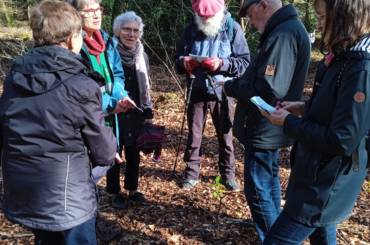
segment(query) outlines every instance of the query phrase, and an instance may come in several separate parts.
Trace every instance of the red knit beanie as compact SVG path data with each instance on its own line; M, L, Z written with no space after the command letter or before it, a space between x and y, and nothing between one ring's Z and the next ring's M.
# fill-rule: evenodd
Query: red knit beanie
M195 13L202 17L211 17L216 15L224 6L224 0L192 0L192 8Z

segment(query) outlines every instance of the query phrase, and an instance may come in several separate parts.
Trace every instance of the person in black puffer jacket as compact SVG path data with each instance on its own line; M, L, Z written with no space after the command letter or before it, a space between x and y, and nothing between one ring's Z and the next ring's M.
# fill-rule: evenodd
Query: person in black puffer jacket
M36 244L96 244L95 224L97 207L96 188L91 175L92 165L113 165L116 152L115 138L111 129L105 126L99 85L89 77L86 67L78 54L82 45L81 22L79 15L69 4L57 1L44 1L32 10L30 20L36 46L27 54L16 59L4 83L4 91L0 101L1 151L1 161L4 183L4 196L3 211L8 219L32 229Z

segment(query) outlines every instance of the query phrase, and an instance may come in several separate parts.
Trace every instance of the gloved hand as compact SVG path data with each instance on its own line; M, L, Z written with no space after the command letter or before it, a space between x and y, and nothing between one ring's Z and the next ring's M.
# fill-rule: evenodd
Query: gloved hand
M216 71L221 67L223 63L222 59L218 58L209 58L205 60L201 62L201 64L203 68L207 69L207 70L212 72Z
M183 59L184 66L186 70L189 74L191 74L193 70L194 69L200 66L200 63L197 61L193 59L189 56L185 56Z

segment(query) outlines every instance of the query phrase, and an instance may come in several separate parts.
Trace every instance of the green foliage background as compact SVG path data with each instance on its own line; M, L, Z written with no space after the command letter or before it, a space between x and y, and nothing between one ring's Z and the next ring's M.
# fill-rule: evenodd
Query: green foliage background
M143 39L148 46L147 51L152 57L154 52L165 61L170 63L171 57L173 56L176 43L186 23L190 21L192 17L191 0L102 0L102 4L105 8L103 23L103 29L112 33L112 24L115 17L123 12L130 10L134 11L143 18L145 25ZM11 26L20 26L27 18L27 13L31 5L41 1L39 0L0 0L0 25ZM313 0L283 0L284 4L292 3L296 6L300 13L301 18L309 32L313 31L316 24L312 3ZM245 30L248 43L251 49L255 50L258 42L259 36L255 31L249 29L244 23ZM243 21L238 18L237 14L240 6L241 0L225 0L229 10L236 20L242 23Z
M103 27L106 31L111 31L111 25L114 17L125 11L132 10L142 17L145 23L144 35L143 37L147 44L164 60L169 61L168 58L173 56L176 43L184 27L192 18L191 0L132 0L124 1L118 0L114 1L110 0L103 0L102 3L105 7L106 11ZM313 31L316 24L315 16L312 5L312 0L285 0L282 4L287 4L291 3L295 5L299 11L301 18L309 32ZM248 43L253 52L255 51L259 40L259 34L250 29L246 26L245 30ZM229 10L236 20L243 22L237 15L240 7L241 0L225 0Z

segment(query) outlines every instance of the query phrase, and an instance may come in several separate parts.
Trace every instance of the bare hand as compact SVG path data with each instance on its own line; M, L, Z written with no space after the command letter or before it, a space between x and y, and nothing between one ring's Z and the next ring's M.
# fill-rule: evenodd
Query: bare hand
M117 103L115 108L112 112L115 114L117 114L123 112L123 108L121 107L119 103Z
M285 101L280 103L281 108L284 109L297 116L301 116L303 114L305 107L305 102L299 101Z
M267 111L260 110L261 114L269 120L273 125L277 125L280 126L284 125L285 120L288 115L291 113L284 109L279 109L275 111L270 113L266 112Z
M115 157L115 161L117 164L121 164L125 163L125 158L120 156L119 153L116 153Z
M128 97L126 97L124 98L117 103L117 106L119 106L120 110L124 112L125 112L132 109L136 107L136 103L130 98Z

